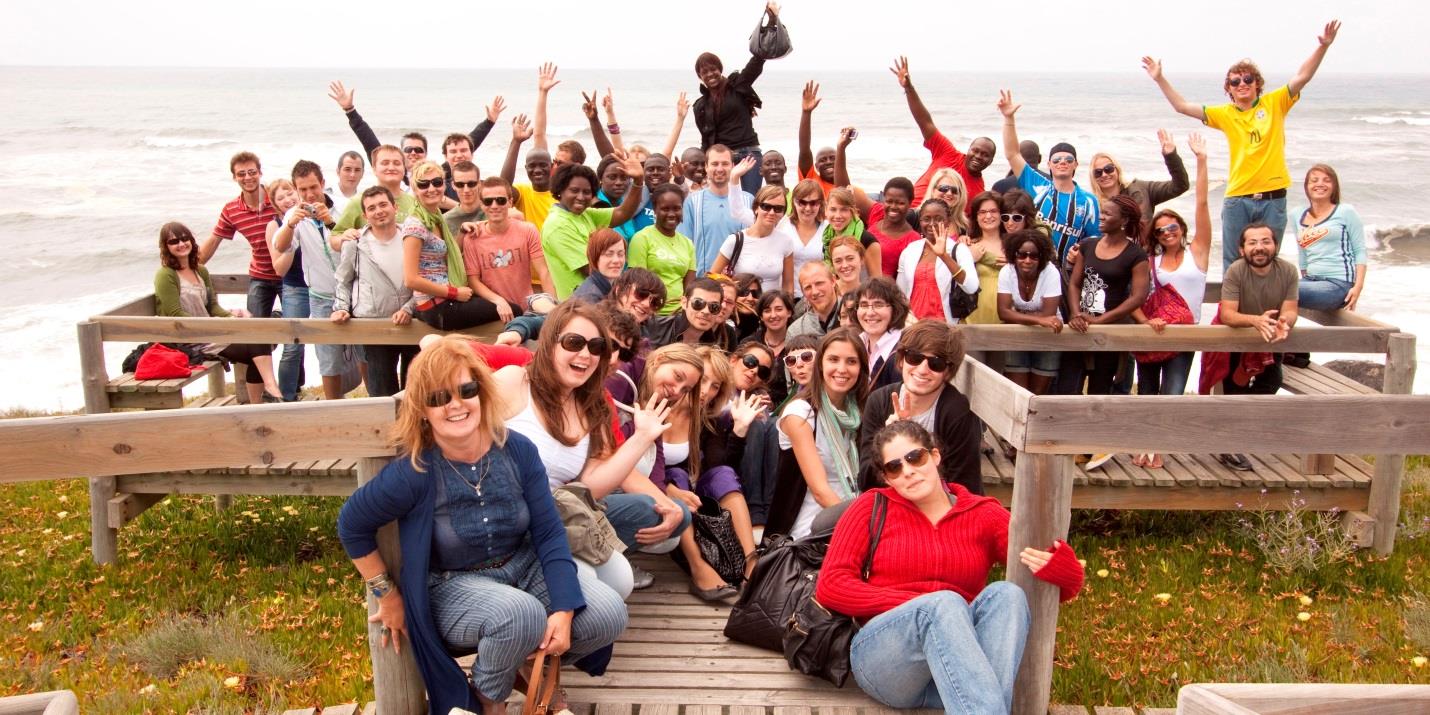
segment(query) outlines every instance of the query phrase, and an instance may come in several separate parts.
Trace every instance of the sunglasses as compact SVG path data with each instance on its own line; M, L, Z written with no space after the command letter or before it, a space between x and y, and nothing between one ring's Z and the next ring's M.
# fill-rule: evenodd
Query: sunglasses
M1176 234L1181 232L1181 226L1177 223L1174 222L1155 229L1154 233L1158 235L1167 235Z
M599 357L607 355L611 343L601 336L590 338L574 333L567 333L560 336L557 342L564 350L574 353L580 352L584 347L593 356Z
M480 181L458 181L454 180L452 184L455 189L468 189L477 187Z
M634 347L620 345L620 344L613 341L618 359L622 362L630 363L634 358L636 353Z
M936 191L943 193L951 193L956 195L960 194L959 189L956 185L946 184L941 184L936 187Z
M443 188L445 184L445 179L439 177L425 180L416 180L413 182L415 187L420 190L425 190L432 187L439 188Z
M739 297L745 298L750 297L758 298L762 296L762 287L758 286L751 286L737 291L738 298Z
M422 147L418 146L410 146L402 148L402 153L424 154L426 153L426 149Z
M768 380L771 375L771 367L763 365L759 362L758 358L751 354L745 354L740 359L741 364L746 368L756 370L758 377L762 380Z
M1229 77L1226 82L1232 88L1238 87L1243 83L1249 86L1254 86L1255 82L1254 76L1250 74L1244 74L1242 75Z
M632 291L636 302L648 302L652 307L652 309L658 309L664 306L664 302L653 291L641 288L633 288Z
M1101 168L1094 168L1092 173L1094 178L1100 177L1104 175L1111 175L1116 173L1116 167L1110 164L1109 164Z
M1053 164L1071 164L1076 163L1076 158L1071 155L1063 154L1052 158L1048 161Z
M928 449L920 447L909 452L901 458L897 458L883 463L881 468L886 479L893 479L902 476L904 463L915 468L925 466L932 452Z
M815 351L811 350L805 350L794 353L787 354L783 359L786 366L791 368L795 367L797 363L807 363L812 361L815 356Z
M815 199L810 200L796 200L796 204L801 207L810 208L814 208L821 205L822 201Z
M786 210L786 206L782 204L774 204L762 202L756 204L755 209L762 210L771 213L780 214L784 214Z
M1015 256L1016 260L1038 260L1040 256L1039 252L1016 251Z
M256 170L242 170L240 171L235 171L233 176L240 178L248 178L255 177L260 175L260 171Z
M187 238L171 238L166 240L166 244L170 246L174 246L187 243L191 240Z
M723 300L709 301L699 297L688 299L688 306L696 312L705 311L712 315L718 315L722 308L723 304Z
M481 200L484 206L505 206L508 202L508 197L504 196L498 196L494 197L483 197ZM454 186L461 189L461 184L454 182Z
M1000 216L1001 220L1005 222L1022 223L1025 221L1025 217L1021 214L1005 213Z
M429 394L426 402L427 406L435 408L442 407L450 403L453 397L451 391L447 389L439 389ZM458 386L457 393L461 400L469 400L478 397L480 387L478 381L472 380Z
M948 362L945 358L937 356L930 356L915 352L909 351L902 351L902 360L910 366L916 366L927 361L928 367L931 371L940 373L945 372L948 368Z

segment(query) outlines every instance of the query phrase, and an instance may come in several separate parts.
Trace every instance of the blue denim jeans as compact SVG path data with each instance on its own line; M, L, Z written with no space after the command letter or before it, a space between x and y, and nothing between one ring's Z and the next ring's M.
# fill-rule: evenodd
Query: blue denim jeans
M608 495L602 500L606 506L606 516L622 542L628 549L638 546L635 536L637 531L660 524L661 520L660 516L654 509L655 501L650 495L616 492ZM679 536L691 524L691 517L688 506L676 499L675 504L680 507L683 513L681 522L670 536Z
M281 281L260 279L250 277L247 293L247 310L253 317L264 318L272 317L274 304L278 301L281 290Z
M753 196L762 186L763 181L760 171L762 163L762 153L758 145L749 147L742 147L733 149L732 163L736 164L748 156L753 156L755 160L755 166L740 178L741 188Z
M280 389L286 402L296 401L304 382L304 357L306 346L299 343L284 343L277 374ZM281 305L284 319L293 319L308 318L310 314L309 292L307 288L289 285L283 285L281 289Z
M1162 363L1137 363L1138 395L1181 395L1185 392L1194 355L1192 352L1182 352Z
M1223 271L1241 257L1240 240L1243 229L1247 225L1256 222L1264 223L1271 227L1276 244L1280 246L1287 225L1286 197L1258 200L1243 196L1227 197L1224 201L1221 214L1223 259Z
M1340 310L1344 305L1346 296L1354 284L1340 279L1316 276L1308 276L1300 278L1299 287L1298 307L1327 311Z
M327 344L316 344L312 346L317 356L321 376L341 376L346 366L343 349L347 346ZM318 319L329 319L333 310L335 298L314 292L310 289L308 293L309 303L309 318Z
M922 595L870 620L852 639L851 664L856 681L866 693L890 707L939 709L951 713L1010 713L1013 689L1030 622L1030 612L1023 590L1010 582L1002 581L989 584L969 605L957 592L941 591Z

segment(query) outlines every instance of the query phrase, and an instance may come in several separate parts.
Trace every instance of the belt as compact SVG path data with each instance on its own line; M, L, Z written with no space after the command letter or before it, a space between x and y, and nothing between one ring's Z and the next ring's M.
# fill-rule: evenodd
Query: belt
M415 304L414 309L420 312L432 309L441 304L446 299L436 298L429 298L428 300Z
M1287 196L1287 190L1283 188L1274 191L1253 193L1235 196L1229 198L1246 198L1254 200L1263 200L1283 198Z

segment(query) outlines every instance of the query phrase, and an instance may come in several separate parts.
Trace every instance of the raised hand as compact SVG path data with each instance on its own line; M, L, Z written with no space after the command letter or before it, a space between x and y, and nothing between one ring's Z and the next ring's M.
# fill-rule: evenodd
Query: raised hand
M1193 132L1189 135L1188 142L1189 148L1197 158L1202 159L1206 158L1206 143L1204 138L1198 133Z
M895 76L900 86L905 89L909 89L911 82L907 58L902 56L895 61L894 66L889 69Z
M1164 129L1159 129L1157 134L1161 147L1161 151L1164 156L1175 153L1176 149L1174 139L1171 133Z
M749 427L761 414L760 401L756 395L741 391L730 407L730 413L733 423L732 430L738 436L744 436L747 432Z
M583 100L581 107L583 113L589 120L593 120L597 118L597 114L596 99L598 95L597 91L593 90L590 96L584 91L581 92Z
M1323 32L1318 37L1318 42L1324 46L1328 46L1334 42L1340 28L1341 24L1339 20L1333 20L1325 25Z
M628 178L635 182L637 187L644 175L644 171L642 163L638 157L632 155L625 151L617 149L611 154L617 159Z
M1150 56L1144 56L1141 61L1144 70L1153 81L1159 82L1163 79L1161 61Z
M612 91L609 86L604 96L602 97L601 102L603 109L610 115L614 115L614 105Z
M840 132L838 143L838 148L846 148L854 140L857 135L857 130L853 127L843 127Z
M518 142L522 142L531 138L534 134L534 130L525 114L519 114L512 120L513 134L513 141Z
M773 0L768 0L766 4L765 10L771 17L775 17L777 18L780 11L780 5Z
M690 106L686 93L683 91L679 94L676 105L677 116L683 119L687 116Z
M911 420L913 416L913 412L909 395L902 389L891 393L892 409L889 419L887 420L887 424L891 424L896 421L902 421Z
M657 395L653 395L648 402L645 407L634 410L633 417L634 433L653 441L658 438L671 426L668 420L672 407L669 401Z
M486 119L494 125L505 108L504 98L501 95L497 95L493 100L491 104L485 107Z
M1010 90L1001 90L999 99L997 104L997 108L1004 117L1011 120L1021 107L1021 104L1015 104Z
M754 168L755 164L755 159L753 154L745 157L734 165L730 171L730 181L738 181L744 175Z
M811 80L805 86L802 93L802 100L801 107L803 112L811 112L822 102L818 96L819 86L816 82Z
M336 102L345 112L352 111L354 104L354 100L355 90L347 89L341 81L331 81L329 87L329 92L328 96Z
M548 92L561 82L555 78L558 68L554 63L546 62L539 68L538 77L538 91L542 93Z

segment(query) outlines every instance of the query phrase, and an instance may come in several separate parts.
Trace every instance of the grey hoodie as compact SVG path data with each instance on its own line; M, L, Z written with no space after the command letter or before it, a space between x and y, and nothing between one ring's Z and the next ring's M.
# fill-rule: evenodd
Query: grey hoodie
M388 318L400 308L412 315L415 311L415 301L412 291L404 285L394 285L372 255L372 244L375 240L370 228L365 228L357 240L344 242L336 272L336 290L333 311L347 311L355 318ZM393 240L401 240L400 234Z

